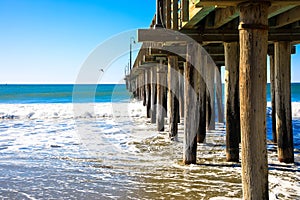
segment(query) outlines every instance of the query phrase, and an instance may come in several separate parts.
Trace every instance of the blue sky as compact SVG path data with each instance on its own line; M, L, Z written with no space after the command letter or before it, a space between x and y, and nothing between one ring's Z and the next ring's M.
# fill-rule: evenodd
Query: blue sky
M74 83L76 78L82 64L93 50L100 44L113 36L122 32L143 27L148 27L155 13L155 0L146 0L141 2L140 0L121 1L99 0L0 0L0 23L1 27L0 38L0 83ZM124 68L128 61L128 56L123 56L119 61L115 61L115 65L120 65L119 70L112 74L110 78L106 78L105 82L111 81L116 82L123 76ZM129 48L129 40L127 43Z
M1 27L0 38L0 83L74 83L84 62L95 49L104 42L111 39L115 36L121 34L125 31L148 27L152 19L155 12L155 0L130 0L126 1L122 0L113 1L107 0L0 0L0 23ZM125 54L117 57L101 79L101 82L118 82L123 78L125 65L128 64L129 54ZM292 82L300 82L300 47L296 46L298 54L292 56ZM129 51L129 40L122 45L128 45ZM118 47L112 46L111 52Z

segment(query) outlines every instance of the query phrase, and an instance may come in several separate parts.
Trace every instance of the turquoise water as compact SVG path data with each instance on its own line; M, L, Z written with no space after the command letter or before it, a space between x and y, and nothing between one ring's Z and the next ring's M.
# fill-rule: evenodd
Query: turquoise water
M56 85L0 85L0 103L19 104L46 103L63 103L82 102L119 102L130 99L130 94L126 91L126 86L122 84L117 85L115 84L91 85ZM75 96L79 98L73 99Z

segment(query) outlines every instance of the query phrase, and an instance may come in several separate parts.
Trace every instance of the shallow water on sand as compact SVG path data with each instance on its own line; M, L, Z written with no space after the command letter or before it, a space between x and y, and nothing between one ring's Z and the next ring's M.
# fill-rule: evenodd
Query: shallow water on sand
M225 136L223 124L217 124L217 130L208 132L206 143L198 145L198 165L185 166L181 164L182 155L183 123L178 127L180 131L178 141L174 142L169 140L166 132L157 133L155 125L150 124L144 115L145 111L139 102L134 104L128 107L130 115L126 117L119 113L115 115L109 111L109 104L97 104L94 113L81 112L81 115L73 117L70 113L73 107L66 104L46 105L35 105L25 106L21 113L21 105L4 106L8 113L14 113L15 119L0 119L0 199L7 199L209 199L242 198L242 193L240 173L241 168L239 163L225 163ZM270 199L300 199L300 179L300 158L299 150L296 154L296 165L283 164L276 161L275 147L271 143L268 147L269 151ZM28 110L34 110L34 114L28 118ZM128 105L119 104L121 108Z

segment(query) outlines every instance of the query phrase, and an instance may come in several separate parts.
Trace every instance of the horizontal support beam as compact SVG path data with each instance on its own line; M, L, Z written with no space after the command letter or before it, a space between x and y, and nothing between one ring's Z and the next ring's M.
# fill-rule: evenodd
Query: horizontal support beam
M198 7L205 6L236 6L241 3L246 2L248 1L242 0L195 0L194 2ZM299 0L269 0L269 3L270 1L272 5L300 5L300 4Z
M298 6L288 11L276 16L272 19L270 21L269 25L271 28L275 28L282 27L286 25L291 24L300 20L300 6Z
M187 42L194 42L196 41L201 43L204 42L230 42L239 41L239 34L238 30L230 29L232 30L223 30L209 29L201 31L197 30L182 30L181 33L163 29L138 29L138 41L141 42L163 42L161 43L168 42L178 43ZM300 29L292 29L269 29L269 36L268 41L300 41Z

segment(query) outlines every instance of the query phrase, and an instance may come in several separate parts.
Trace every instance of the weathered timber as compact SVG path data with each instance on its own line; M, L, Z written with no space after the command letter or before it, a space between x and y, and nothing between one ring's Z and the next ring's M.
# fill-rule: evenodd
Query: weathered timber
M157 111L156 113L157 96L157 66L153 66L155 67L152 67L151 72L151 123L156 123L156 115Z
M196 6L231 6L237 6L242 3L246 1L244 0L209 0L196 0L193 2L197 5ZM299 0L269 0L267 1L273 4L271 5L300 5L300 4Z
M215 10L215 15L213 28L218 28L229 22L234 19L238 17L239 13L238 8L236 7L231 6L229 7L223 8L219 8Z
M192 59L193 59L191 55L194 50L194 45L198 45L196 44L188 44L187 63L185 67L185 73L184 71L185 79L185 99L184 97L185 103L184 126L184 130L183 153L183 163L186 164L195 164L196 162L197 144L197 136L196 132L198 124L198 117L197 119L198 113L197 96L194 89L195 85L194 74L194 66L190 63L193 63Z
M174 30L178 30L178 0L173 0L172 5L172 29Z
M165 24L167 29L171 29L171 0L166 0L164 1L165 7Z
M161 0L156 0L156 18L155 16L156 22L154 28L162 28L163 26L163 17L162 13L163 9L162 6L163 8L163 1Z
M159 131L164 131L164 119L166 116L165 102L166 100L166 70L164 65L163 64L163 59L165 58L161 58L160 61L160 63L157 72L157 119L156 117L157 129Z
M182 0L181 3L181 18L183 22L188 21L189 21L189 0Z
M240 113L239 90L239 44L236 42L232 43L224 43L225 55L225 93L226 99L225 97L226 104L225 102L226 108L226 160L230 162L239 162L239 153L240 131Z
M274 143L277 143L276 124L276 98L275 93L276 95L275 88L275 70L274 55L274 51L273 54L269 54L270 64L270 86L271 98L272 116L272 139Z
M179 70L180 74L179 75L179 112L180 118L183 118L184 116L184 92L185 94L184 87L184 69L182 68L180 69Z
M282 27L289 24L296 22L300 20L300 16L299 14L300 10L300 6L299 6L290 10L279 15L275 16L273 20L270 21L275 22L270 24L271 28L275 28Z
M248 2L240 5L240 24L239 28L240 36L240 113L242 140L241 139L242 154L241 158L242 162L242 174L243 196L244 199L254 200L259 199L268 199L268 167L267 160L266 137L266 102L267 64L266 59L267 55L268 35L268 30L258 27L266 27L268 23L268 11L269 3L257 1L258 2Z
M141 79L142 79L141 87L142 91L142 94L143 106L146 106L146 85L145 80L146 76L146 72L147 71L143 70Z
M214 42L218 43L227 42L239 42L239 32L235 29L211 29L199 30L187 29L183 29L179 31L183 34L185 34L194 40L200 43L205 42ZM138 29L138 42L165 42L180 43L186 41L186 37L182 37L182 35L171 32L164 29ZM268 41L279 41L277 40L286 41L300 41L300 28L276 28L269 30Z
M215 67L216 67L214 63L207 58L206 76L207 91L208 101L208 113L210 114L206 115L209 117L207 119L208 125L207 129L210 130L215 130Z
M169 137L172 139L177 139L178 130L179 114L179 100L178 102L179 94L179 79L178 72L179 74L178 61L178 57L176 56L169 56L168 59L168 98L169 126Z
M218 111L218 122L220 123L224 123L224 114L223 103L222 92L222 88L221 71L221 66L217 66L215 69L215 73L216 89L216 99Z
M291 76L291 65L290 56L291 50L289 42L275 42L275 49L274 53L275 59L275 82L276 98L275 96L276 102L276 130L277 136L278 154L278 158L280 162L290 163L294 163L293 140L292 126L291 105L291 90L290 86Z
M196 8L192 9L192 12L189 12L189 18L190 20L186 23L181 27L187 29L195 27L199 22L203 19L211 12L216 8L213 6L209 6L211 7L206 7Z
M195 56L200 59L197 63L198 65L199 63L199 67L197 67L199 75L199 86L198 90L199 94L198 99L199 97L198 103L199 101L199 122L197 134L197 141L198 143L202 143L205 141L206 135L206 91L207 89L205 77L205 69L207 66L207 57L199 50L198 50L196 55Z
M145 85L146 101L147 119L148 118L152 117L151 116L151 72L150 70L146 70Z

